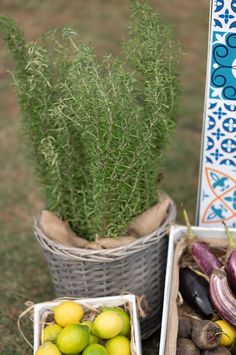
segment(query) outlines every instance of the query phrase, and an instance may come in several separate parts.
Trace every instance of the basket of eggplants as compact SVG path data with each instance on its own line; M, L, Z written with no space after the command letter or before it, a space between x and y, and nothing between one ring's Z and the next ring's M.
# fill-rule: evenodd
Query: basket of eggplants
M203 242L193 234L189 219L186 211L184 209L184 215L187 227L187 233L186 238L188 251L197 266L196 270L190 266L181 267L179 273L179 291L185 303L194 311L194 315L188 314L182 314L179 319L177 347L177 355L185 355L189 354L194 355L205 355L209 354L221 355L236 354L236 347L235 343L236 337L236 244L228 227L224 222L228 243L228 247L225 255L220 259L216 256L207 243Z

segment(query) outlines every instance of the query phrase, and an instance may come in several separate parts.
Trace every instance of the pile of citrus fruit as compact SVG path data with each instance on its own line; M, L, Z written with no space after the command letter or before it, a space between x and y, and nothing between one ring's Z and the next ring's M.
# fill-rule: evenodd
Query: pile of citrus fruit
M54 315L54 322L49 324L43 329L42 344L37 350L36 355L59 355L63 354L68 355L131 355L130 344L130 334L131 330L129 314L121 308L117 307L101 307L100 312L94 317L93 321L85 320L83 307L79 304L73 301L64 301L58 305L53 309Z

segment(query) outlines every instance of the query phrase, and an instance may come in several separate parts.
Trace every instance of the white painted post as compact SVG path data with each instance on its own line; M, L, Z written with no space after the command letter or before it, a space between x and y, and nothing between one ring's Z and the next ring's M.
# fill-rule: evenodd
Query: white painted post
M203 129L200 172L199 181L197 216L197 224L207 226L220 225L223 218L229 226L236 227L236 0L210 0L211 4L209 33L208 56L203 125Z

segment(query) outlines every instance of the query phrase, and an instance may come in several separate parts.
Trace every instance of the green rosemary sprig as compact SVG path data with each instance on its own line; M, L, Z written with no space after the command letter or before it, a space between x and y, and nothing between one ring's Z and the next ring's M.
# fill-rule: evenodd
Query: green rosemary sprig
M42 187L48 208L69 222L75 232L88 239L93 239L98 235L104 237L117 237L121 235L132 218L157 201L157 176L166 147L171 139L174 126L178 79L176 67L178 57L169 27L160 24L158 17L148 5L141 5L137 0L131 0L132 15L129 40L124 45L124 53L117 59L105 55L100 63L91 48L84 44L78 43L77 36L71 29L64 29L61 34L57 31L51 31L38 43L26 43L23 34L10 19L0 17L0 30L17 63L15 75L15 79L20 106L23 114L23 126L30 149L33 162Z

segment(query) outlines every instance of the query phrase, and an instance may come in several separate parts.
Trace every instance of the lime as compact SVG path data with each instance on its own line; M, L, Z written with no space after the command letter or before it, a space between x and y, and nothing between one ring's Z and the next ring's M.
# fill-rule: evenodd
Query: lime
M236 330L227 322L223 320L219 320L215 322L221 329L223 333L222 334L220 341L220 345L225 346L231 346L234 341L236 337Z
M90 332L92 325L92 323L90 321L86 320L81 323L79 324L88 326Z
M123 322L121 317L116 312L112 311L109 310L101 313L96 317L92 325L91 332L92 334L104 339L108 339L113 337L119 334L123 326Z
M130 344L129 340L125 337L121 335L119 335L115 337L111 339L110 339L106 342L105 346L107 350L109 355L131 355Z
M36 352L36 355L62 355L60 351L59 350L56 345L50 342L45 342L44 344L40 346Z
M99 343L99 338L96 336L90 333L89 338L89 344L95 344ZM81 323L79 324L84 325L86 325L89 329L89 331L91 331L92 323L90 321L86 320Z
M43 333L43 342L49 341L55 343L56 343L57 338L62 329L63 328L56 324L51 324L53 325L48 325L48 326L44 328Z
M106 351L105 347L99 344L91 344L87 346L82 353L82 355L109 355L107 349Z
M88 345L89 341L89 330L87 326L85 326L78 324L72 324L67 326L60 332L60 333L57 339L57 345L61 352L65 354L76 354L80 352Z
M92 334L90 334L89 337L89 344L95 344L99 343L99 338L96 336Z
M126 313L123 309L116 307L104 307L103 310L104 311L112 310L113 311L120 315L123 321L123 326L119 335L122 335L128 337L130 336L131 327L130 322L130 317L127 312Z
M63 327L64 327L70 324L79 323L84 313L83 309L80 304L76 303L72 301L64 301L54 308L54 314L56 323Z

